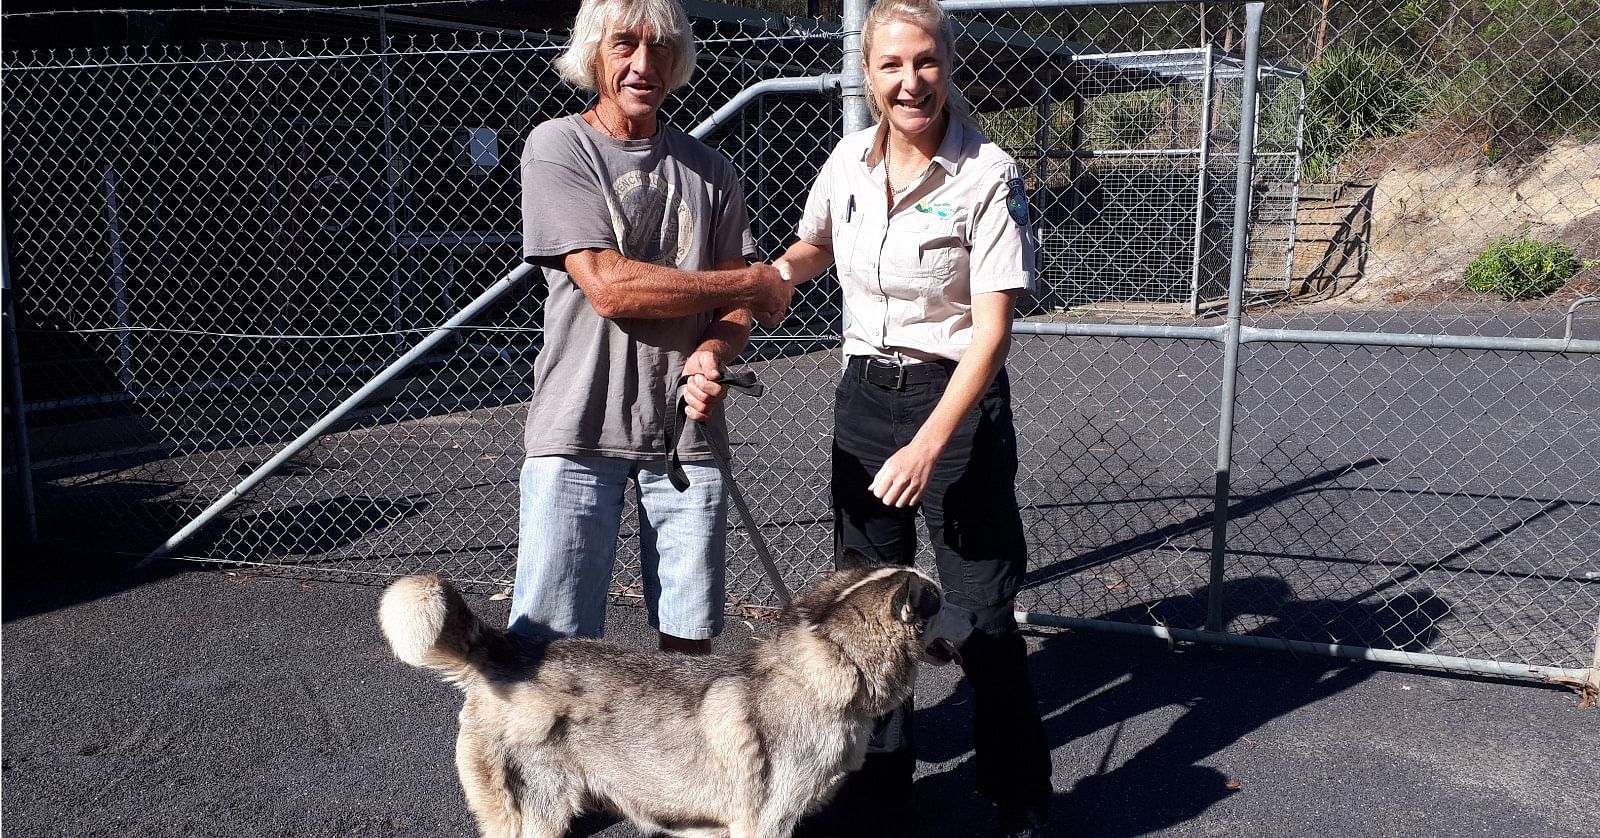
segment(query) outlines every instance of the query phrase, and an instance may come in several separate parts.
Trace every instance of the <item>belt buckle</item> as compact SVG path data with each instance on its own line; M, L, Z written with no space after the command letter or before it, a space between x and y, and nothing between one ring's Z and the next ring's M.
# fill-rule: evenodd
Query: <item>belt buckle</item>
M878 358L870 358L868 362L869 369L874 367L879 369L890 368L894 369L894 377L892 383L881 381L873 381L873 377L869 375L868 380L879 386L894 390L902 390L905 384L906 375L905 366L886 359Z

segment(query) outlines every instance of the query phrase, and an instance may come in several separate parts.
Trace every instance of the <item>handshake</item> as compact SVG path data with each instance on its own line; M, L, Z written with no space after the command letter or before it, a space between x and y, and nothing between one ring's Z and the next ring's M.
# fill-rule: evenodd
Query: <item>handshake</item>
M776 264L758 263L748 266L745 270L749 288L745 303L755 315L756 319L763 327L771 329L781 324L787 314L794 291L794 282L787 263L780 261Z

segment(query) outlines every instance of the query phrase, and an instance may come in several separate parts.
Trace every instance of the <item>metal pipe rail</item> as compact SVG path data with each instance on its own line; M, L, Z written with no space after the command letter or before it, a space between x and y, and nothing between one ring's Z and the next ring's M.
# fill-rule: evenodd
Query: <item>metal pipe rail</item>
M1139 157L1188 157L1197 156L1205 150L1200 147L1191 148L1143 149L1099 149L1049 150L1043 155L1051 159L1083 159Z
M1408 348L1586 354L1600 354L1600 340L1565 338L1526 338L1416 333L1390 333L1258 328L1240 326L1239 343L1288 343L1355 346L1375 346ZM1127 324L1080 324L1024 322L1013 323L1013 334L1069 337L1157 338L1226 342L1228 326L1162 326Z
M1020 11L1051 9L1117 6L1172 5L1201 5L1212 0L942 0L941 5L946 13L958 13L992 11Z
M1568 307L1565 318L1565 323L1564 336L1568 339L1572 338L1573 321L1576 310L1583 305L1592 304L1600 304L1600 297L1592 296L1585 296L1576 300Z
M1450 672L1468 672L1496 677L1531 679L1577 688L1589 682L1593 672L1589 669L1549 667L1394 650L1377 649L1343 644L1292 640L1251 635L1240 635L1219 631L1187 629L1017 611L1014 616L1020 624L1161 638L1170 641L1250 648L1272 651L1311 654L1371 662L1401 665Z
M728 122L747 105L765 95L780 93L803 93L826 94L843 86L843 74L822 74L813 76L780 78L763 80L743 90L689 132L692 136L703 140L718 128Z

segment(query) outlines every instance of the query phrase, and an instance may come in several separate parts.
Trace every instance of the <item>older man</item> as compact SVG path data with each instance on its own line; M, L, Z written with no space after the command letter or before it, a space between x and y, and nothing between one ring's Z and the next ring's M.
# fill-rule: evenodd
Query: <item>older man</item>
M522 469L518 565L511 620L513 628L533 632L541 625L584 636L601 635L626 487L636 484L645 599L663 650L703 652L723 625L726 493L700 428L691 422L678 447L692 486L682 494L673 489L662 466L668 397L684 374L690 419L721 423L722 372L748 341L753 315L770 325L783 317L792 291L769 264L757 264L744 199L733 165L716 151L658 119L667 92L687 83L694 70L694 45L686 16L675 0L584 0L568 48L556 63L564 80L599 95L588 111L542 123L531 132L521 160L525 258L542 267L550 290L545 307L545 347L538 357L525 437L527 458Z

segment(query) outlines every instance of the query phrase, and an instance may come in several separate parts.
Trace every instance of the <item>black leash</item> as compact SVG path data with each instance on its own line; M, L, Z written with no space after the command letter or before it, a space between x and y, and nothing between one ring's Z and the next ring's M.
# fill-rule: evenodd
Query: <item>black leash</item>
M787 606L792 596L770 552L764 537L747 504L733 476L730 460L731 453L726 439L717 426L701 422L701 430L723 477L733 503L740 515L757 555L780 602ZM680 492L687 489L691 482L682 468L677 448L683 429L687 426L686 401L683 391L689 377L681 376L676 387L667 427L665 462L670 482ZM755 397L761 396L765 390L752 371L743 370L725 375L718 383L744 391Z

